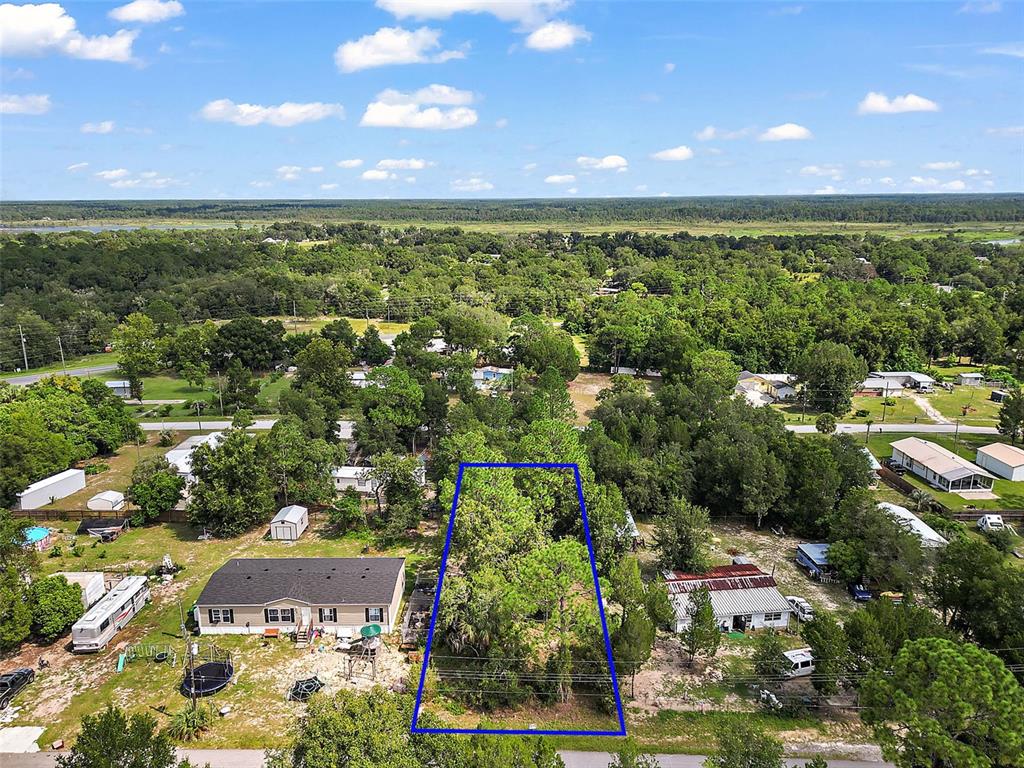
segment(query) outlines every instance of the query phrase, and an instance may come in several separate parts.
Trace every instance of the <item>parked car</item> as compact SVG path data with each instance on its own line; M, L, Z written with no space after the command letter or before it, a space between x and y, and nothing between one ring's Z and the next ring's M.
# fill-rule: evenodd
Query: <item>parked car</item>
M872 600L872 593L862 584L852 583L848 585L848 591L855 601L860 602L866 602Z
M786 600L790 603L797 617L801 621L808 621L814 619L814 610L810 603L802 597L796 596L786 596Z
M901 476L905 474L907 470L901 463L890 458L889 458L884 461L885 466L897 474Z
M35 676L35 671L29 668L19 668L7 673L0 674L0 710L6 709L17 694L34 680Z

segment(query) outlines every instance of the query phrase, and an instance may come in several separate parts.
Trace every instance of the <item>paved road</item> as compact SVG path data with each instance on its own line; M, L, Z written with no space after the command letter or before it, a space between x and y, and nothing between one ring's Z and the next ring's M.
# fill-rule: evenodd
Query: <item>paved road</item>
M223 430L231 427L231 422L226 420L203 419L201 423L195 420L173 420L140 422L140 427L146 431L158 431L164 429L170 429L180 431L192 431ZM355 422L351 421L339 421L339 439L348 440L352 439ZM270 419L255 419L253 424L248 428L254 430L270 430L278 419L268 418Z
M111 363L79 368L71 368L66 371L68 375L73 376L86 377L115 370L117 367L117 363ZM46 373L30 374L8 377L2 379L14 385L27 385L32 384L42 379L58 373L62 373L62 371L51 371Z
M211 768L262 768L264 757L263 750L217 749L212 750L192 749L179 750L179 757L187 757L195 765L202 766L208 763ZM57 752L39 752L35 753L7 753L0 756L0 764L5 768L55 768ZM611 760L609 753L592 752L562 751L560 753L567 768L607 768ZM656 755L662 768L701 768L705 757L690 755ZM849 760L828 760L829 768L891 768L891 763ZM802 759L791 759L786 762L791 766L803 766L806 761Z
M957 426L953 424L918 424L908 423L900 424L888 423L880 424L876 423L871 425L871 433L878 433L952 434L957 431ZM996 427L965 425L959 425L959 434L979 434L994 435L999 433ZM862 423L853 424L845 423L837 425L837 432L844 433L863 433L867 431L867 425ZM787 429L797 433L812 433L816 431L813 422L803 424L788 424Z

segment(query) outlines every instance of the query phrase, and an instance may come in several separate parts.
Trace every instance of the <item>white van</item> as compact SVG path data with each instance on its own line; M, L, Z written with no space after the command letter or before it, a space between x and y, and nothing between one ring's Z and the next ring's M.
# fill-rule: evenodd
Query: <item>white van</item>
M788 678L794 678L812 675L815 670L815 665L813 656L810 647L783 652L790 664L790 668L785 671L784 675Z
M985 514L980 517L977 523L977 527L983 531L994 531L1003 530L1006 526L1001 516L996 514Z

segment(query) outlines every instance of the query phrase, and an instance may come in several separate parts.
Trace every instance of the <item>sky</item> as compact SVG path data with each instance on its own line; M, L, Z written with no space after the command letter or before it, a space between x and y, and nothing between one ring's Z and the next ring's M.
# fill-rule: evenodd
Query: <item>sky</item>
M1024 3L993 0L921 3L572 2L567 0L382 0L374 2L215 2L204 0L134 0L128 3L0 4L0 195L3 199L294 198L474 198L1000 192L1024 191Z

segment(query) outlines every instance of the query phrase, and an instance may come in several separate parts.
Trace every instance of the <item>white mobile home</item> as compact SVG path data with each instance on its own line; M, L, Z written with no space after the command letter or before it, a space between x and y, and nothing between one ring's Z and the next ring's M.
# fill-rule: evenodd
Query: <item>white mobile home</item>
M113 381L104 381L105 385L112 393L121 398L130 398L131 396L130 382L127 380L115 380Z
M703 587L708 589L716 621L722 631L756 629L769 627L783 629L787 628L794 609L778 589L774 578L751 564L735 564L713 568L703 574L687 574L677 571L664 573L667 590L676 614L675 631L679 632L689 625L690 594Z
M53 575L64 577L70 583L77 584L81 587L83 606L87 609L97 602L104 594L106 589L104 576L103 572L59 572Z
M125 498L123 493L117 491L109 490L98 493L88 500L87 505L87 509L95 511L116 511L121 509L125 504Z
M270 535L272 539L291 541L297 540L309 525L308 508L297 505L290 505L281 509L270 523Z
M965 372L957 375L956 382L958 385L969 386L980 386L983 382L984 377L981 373L973 372L969 373Z
M939 489L954 493L960 493L966 491L987 491L993 488L994 477L987 471L954 453L934 443L915 437L909 437L891 443L893 461Z
M879 379L884 380L905 388L929 390L935 385L935 379L925 374L909 371L873 371L869 373L871 379Z
M908 509L898 505L887 502L881 502L877 505L890 517L906 530L919 538L922 548L939 548L947 545L948 541Z
M189 484L193 482L192 469L192 454L199 445L208 445L215 448L223 439L223 433L218 431L203 435L192 436L183 441L173 449L165 453L165 458L182 478Z
M994 443L978 448L976 455L976 463L980 466L1003 478L1014 481L1024 481L1024 450L1018 447L1002 443Z
M18 504L18 510L29 510L38 509L70 495L86 487L85 474L83 469L69 469L38 481L30 485L23 491L17 494Z

